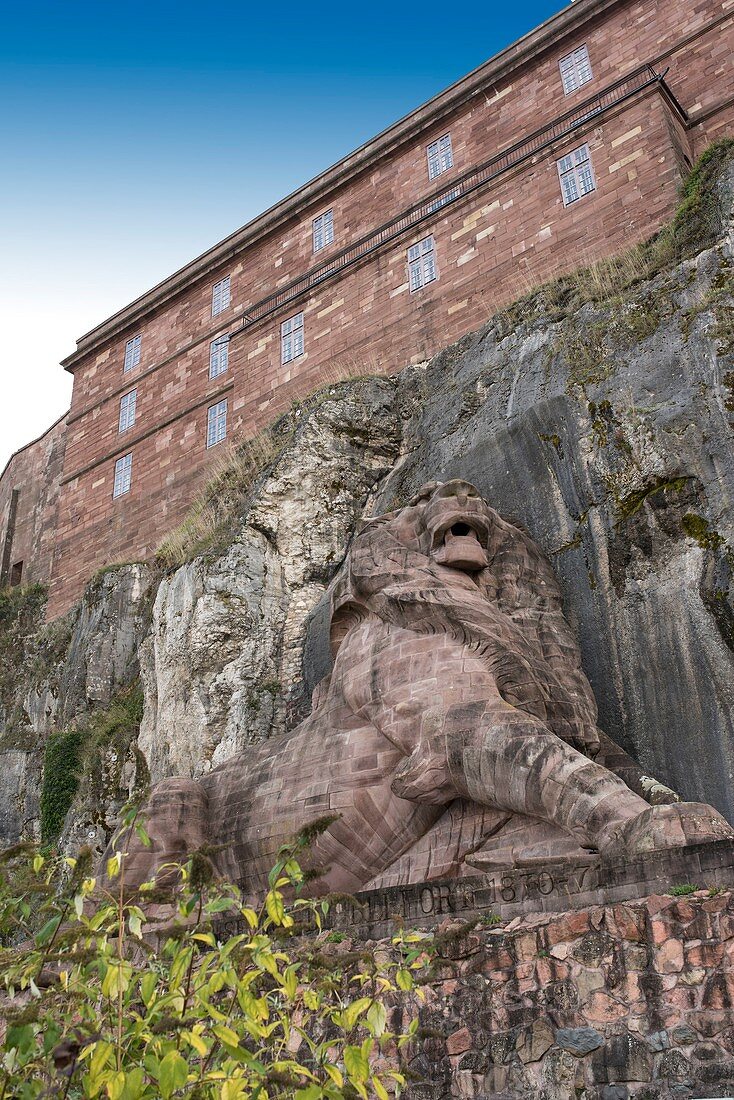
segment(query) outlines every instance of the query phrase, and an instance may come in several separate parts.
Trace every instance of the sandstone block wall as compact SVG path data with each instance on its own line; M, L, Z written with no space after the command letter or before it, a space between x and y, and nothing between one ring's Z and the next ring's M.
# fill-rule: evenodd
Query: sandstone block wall
M506 52L484 81L463 82L411 116L394 139L388 131L297 195L232 238L210 264L205 256L81 340L78 352L67 361L75 380L62 487L50 616L60 613L79 595L85 579L103 563L145 557L184 514L217 450L206 450L207 407L226 399L228 436L253 431L287 403L337 372L394 369L424 359L481 323L495 309L535 283L615 251L652 233L674 210L680 176L697 151L732 124L732 0L606 2L578 4L557 31L541 29ZM208 370L210 341L239 328L250 307L418 201L580 103L646 62L656 65L694 125L689 129L660 89L630 97L617 108L578 126L536 157L419 226L415 231L233 339L228 372L211 381ZM567 209L562 206L556 159L586 141L590 149L598 189ZM413 295L407 284L406 247L431 232L435 240L439 279ZM564 97L557 62L571 49L587 44L594 80ZM305 316L305 354L284 367L280 360L280 323L300 310ZM436 180L428 181L425 146L450 131L455 166ZM335 241L313 256L311 220L327 209L333 210ZM111 498L115 460L133 454L132 491L116 501ZM232 306L211 318L211 286L226 275L231 279ZM137 388L137 422L126 433L118 433L120 398ZM132 372L122 372L126 340L141 334L141 363Z
M43 436L14 454L0 475L0 588L8 584L49 583L57 525L57 507L66 441L66 413Z
M520 169L500 185L430 225L436 243L439 278L418 294L408 292L404 244L341 277L303 305L307 352L296 363L281 367L278 324L232 342L227 373L211 381L208 375L208 340L159 370L138 379L133 371L127 387L138 385L138 414L135 427L122 440L117 430L117 395L88 414L71 414L58 534L59 557L52 596L51 616L78 593L103 554L111 560L137 560L148 555L183 514L215 452L206 449L207 408L226 397L229 433L250 431L266 423L295 397L319 385L335 361L361 373L429 358L517 293L516 272L522 261L528 286L604 252L610 244L645 238L673 212L680 167L667 125L668 107L654 90L598 126L580 132L573 142L589 142L599 189L572 208L563 208L554 156L547 157L531 169ZM111 499L115 457L133 452L132 489L123 498ZM75 460L83 465L71 481L69 467Z

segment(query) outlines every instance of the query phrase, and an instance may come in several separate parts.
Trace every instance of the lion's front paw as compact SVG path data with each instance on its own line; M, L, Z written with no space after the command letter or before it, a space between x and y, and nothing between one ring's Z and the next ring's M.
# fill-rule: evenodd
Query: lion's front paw
M607 842L602 847L602 853L608 857L641 855L652 851L686 847L697 844L734 839L734 829L720 814L709 805L693 802L682 802L674 804L651 806L612 831Z

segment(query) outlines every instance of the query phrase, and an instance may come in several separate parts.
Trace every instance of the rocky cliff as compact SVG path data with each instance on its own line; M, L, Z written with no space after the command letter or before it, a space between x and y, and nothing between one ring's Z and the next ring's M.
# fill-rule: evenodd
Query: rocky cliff
M79 607L63 620L43 625L43 594L34 588L0 597L0 832L5 843L31 837L103 846L122 802L150 780L173 774L197 775L250 744L292 726L309 710L311 692L329 667L324 594L359 520L404 503L423 482L459 477L472 481L502 514L525 527L553 561L599 705L601 726L655 776L691 799L711 802L734 821L734 614L731 579L734 544L734 324L732 199L734 176L731 151L719 146L695 171L676 222L653 243L537 291L420 368L329 385L292 410L271 432L259 460L242 466L242 445L230 451L232 475L218 473L210 499L196 502L197 516L212 516L211 531L172 540L158 562L108 569L93 579Z

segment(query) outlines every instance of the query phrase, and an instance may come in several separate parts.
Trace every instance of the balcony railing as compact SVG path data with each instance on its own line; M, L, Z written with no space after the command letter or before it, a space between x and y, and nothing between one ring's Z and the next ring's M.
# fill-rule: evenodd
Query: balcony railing
M411 230L522 163L531 159L556 142L573 134L575 130L657 83L664 88L669 98L683 115L682 110L664 84L665 73L659 75L650 65L644 65L543 127L454 180L444 188L434 192L396 217L339 252L328 261L316 266L278 291L260 300L247 310L241 327L219 339L226 340L246 331L258 322L296 300Z

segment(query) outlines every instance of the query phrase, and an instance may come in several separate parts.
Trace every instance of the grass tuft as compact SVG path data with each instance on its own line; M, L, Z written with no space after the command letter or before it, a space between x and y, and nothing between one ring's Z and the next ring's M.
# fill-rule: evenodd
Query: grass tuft
M545 313L558 320L587 304L608 301L626 293L639 284L652 278L666 268L690 258L715 244L723 229L723 204L718 189L724 165L734 156L734 138L725 138L711 145L696 162L682 187L680 202L672 221L653 237L624 251L541 285L530 288L525 295L497 314L502 331L509 331L522 322Z

